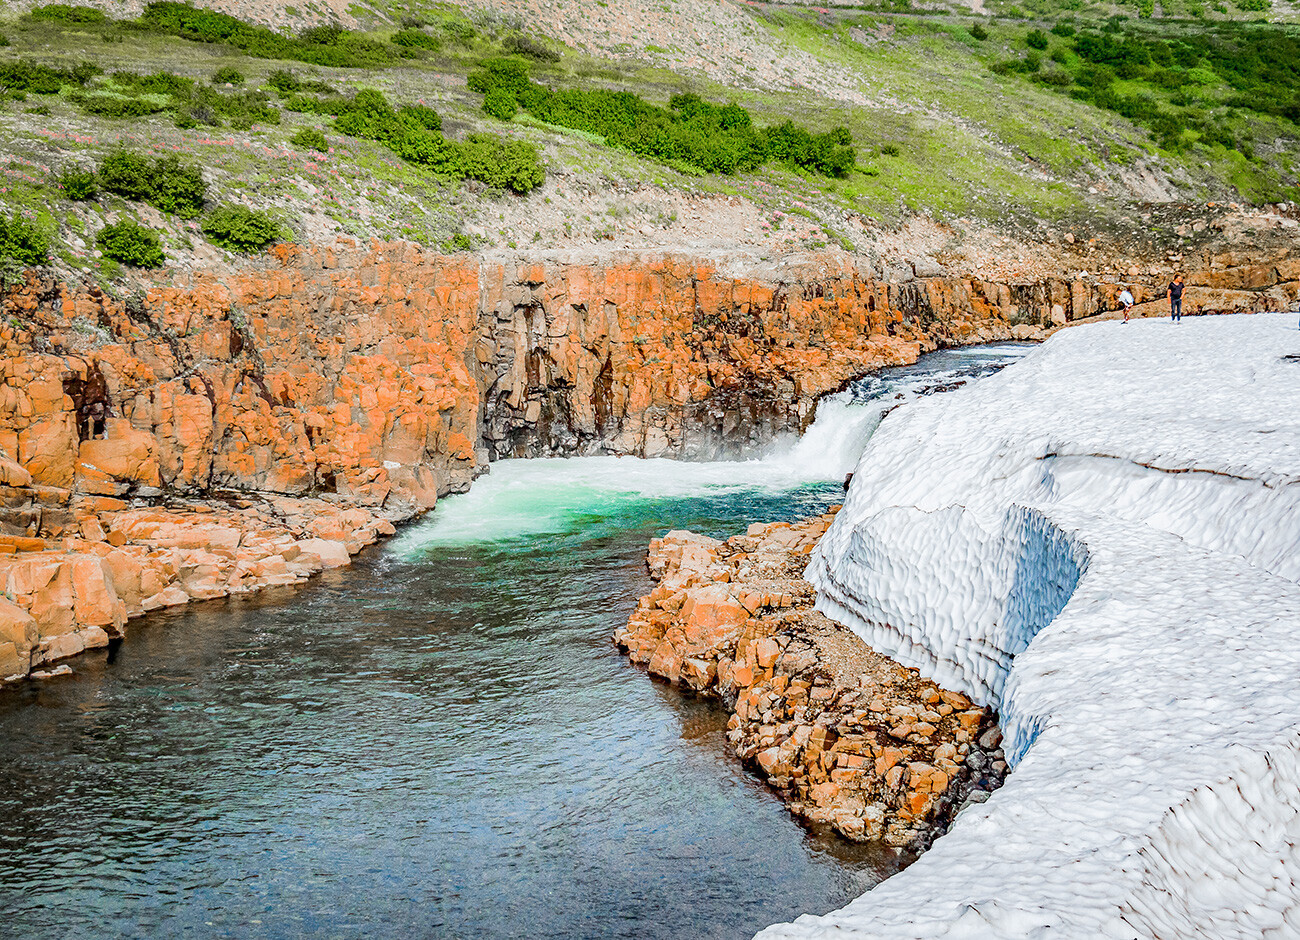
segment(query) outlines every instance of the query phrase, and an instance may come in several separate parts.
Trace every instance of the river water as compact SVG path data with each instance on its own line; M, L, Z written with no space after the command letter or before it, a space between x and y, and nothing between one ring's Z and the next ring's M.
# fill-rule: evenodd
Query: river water
M17 938L221 937L742 938L771 922L842 906L906 862L889 851L806 830L725 750L723 710L648 679L615 651L609 639L650 584L643 565L646 542L673 527L727 536L753 520L791 519L822 511L842 496L840 485L885 406L938 385L991 370L1024 352L1019 346L937 353L914 366L867 379L824 402L810 432L760 460L709 465L610 457L500 463L466 495L445 499L430 517L304 587L199 604L135 621L112 663L103 651L75 658L73 676L0 689L0 935Z

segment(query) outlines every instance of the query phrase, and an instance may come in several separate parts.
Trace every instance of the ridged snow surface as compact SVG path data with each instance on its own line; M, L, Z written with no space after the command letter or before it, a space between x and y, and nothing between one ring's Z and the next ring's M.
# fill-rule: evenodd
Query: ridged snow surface
M851 626L868 644L1001 711L1011 777L986 803L970 807L919 861L838 912L767 929L761 938L1247 938L1300 936L1300 334L1294 314L1113 322L1063 331L1018 363L965 389L911 403L887 417L865 450L844 507L809 567L825 612Z

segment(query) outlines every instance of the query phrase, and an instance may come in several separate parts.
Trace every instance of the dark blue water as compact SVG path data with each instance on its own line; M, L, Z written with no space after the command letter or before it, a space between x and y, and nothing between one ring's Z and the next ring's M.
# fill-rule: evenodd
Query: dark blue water
M840 498L842 475L846 434L867 434L894 384L867 394L870 422L841 400L793 452L761 462L704 465L611 458L501 463L468 494L443 501L430 518L305 587L201 604L135 621L113 663L102 652L73 659L74 676L0 688L0 938L228 937L233 938L744 938L767 924L839 907L899 867L895 854L800 828L774 796L727 753L722 709L650 680L616 651L609 638L650 586L643 563L647 541L675 527L727 536L755 520L794 519L817 513ZM910 395L932 378L897 369L897 388ZM938 371L983 370L986 352Z
M299 590L206 604L136 623L112 665L102 653L76 659L74 677L0 691L0 904L6 937L744 937L773 921L842 904L894 869L891 854L808 833L725 751L721 710L645 678L617 653L608 639L649 585L643 568L646 541L669 527L688 526L724 534L752 518L799 517L828 505L837 488L811 485L792 492L628 499L587 507L553 531L505 540L422 545L419 531Z

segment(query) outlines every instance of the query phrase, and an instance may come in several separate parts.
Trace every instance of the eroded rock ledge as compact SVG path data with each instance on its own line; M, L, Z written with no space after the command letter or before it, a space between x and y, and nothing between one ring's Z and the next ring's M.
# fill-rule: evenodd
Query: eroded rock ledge
M299 584L322 570L349 564L351 555L395 530L389 521L369 511L332 500L273 496L225 501L174 501L165 508L131 508L123 501L105 497L77 497L67 508L78 532L54 544L35 539L0 535L0 679L21 677L45 665L122 637L126 620L153 610L275 586Z
M26 282L4 295L0 334L0 535L39 540L33 547L62 552L84 540L89 498L103 497L142 511L230 493L265 497L322 498L394 522L424 512L441 495L462 490L497 457L614 454L702 459L742 455L779 433L797 432L811 420L818 397L875 368L908 363L935 346L1041 337L1060 324L1089 319L1112 307L1119 286L1093 278L1045 277L1031 283L1002 283L948 273L934 265L897 265L835 252L772 263L741 251L705 258L667 253L438 256L409 243L339 241L331 245L283 246L222 275L168 271L150 273L119 295L30 273ZM1279 309L1300 293L1298 263L1283 246L1264 257L1206 256L1207 275L1189 277L1188 310ZM36 655L58 656L76 644L50 643L63 620L37 617Z
M854 634L812 609L814 589L801 577L809 554L834 517L834 512L795 524L753 524L746 533L723 541L679 530L651 542L647 562L658 586L642 600L614 641L652 674L701 693L718 696L732 708L727 737L739 756L754 766L783 794L792 812L810 822L828 824L850 839L925 848L966 801L980 802L1000 784L1007 771L994 718L962 694L945 689L870 649Z

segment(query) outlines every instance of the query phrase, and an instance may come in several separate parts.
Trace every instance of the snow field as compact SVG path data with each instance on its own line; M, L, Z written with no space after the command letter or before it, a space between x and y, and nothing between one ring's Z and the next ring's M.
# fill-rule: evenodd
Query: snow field
M1062 331L1023 361L958 392L919 400L889 415L867 446L843 510L815 553L809 572L825 613L849 625L873 647L1000 710L1011 777L986 803L970 807L920 861L838 912L769 928L763 938L1225 937L1300 936L1300 499L1300 335L1290 314L1103 323Z

